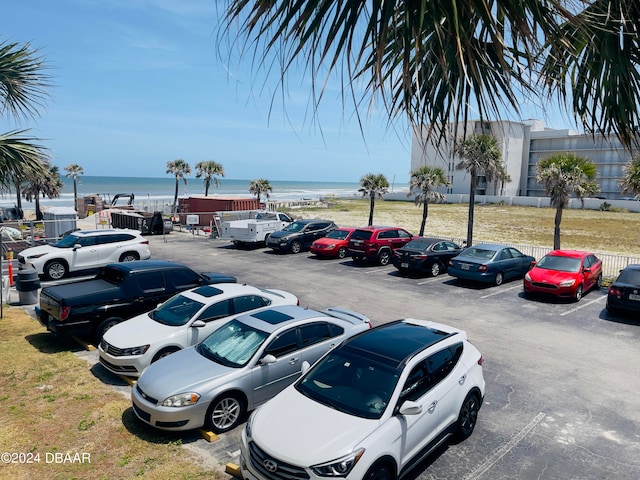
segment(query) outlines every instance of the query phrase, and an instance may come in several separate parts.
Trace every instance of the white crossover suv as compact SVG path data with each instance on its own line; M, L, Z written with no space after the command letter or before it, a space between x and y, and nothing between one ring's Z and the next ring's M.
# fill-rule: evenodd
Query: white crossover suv
M452 435L464 439L472 434L485 393L485 383L482 370L483 356L468 340L465 332L449 326L423 320L405 319L380 326L348 339L325 355L297 381L254 412L242 433L240 465L243 478L249 480L269 480L295 478L318 479L341 478L362 480L400 478Z

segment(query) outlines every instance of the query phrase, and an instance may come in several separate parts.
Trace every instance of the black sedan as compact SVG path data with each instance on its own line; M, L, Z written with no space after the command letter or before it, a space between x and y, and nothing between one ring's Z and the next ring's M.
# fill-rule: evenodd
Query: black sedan
M631 264L622 270L616 280L609 286L606 307L610 313L627 312L640 313L640 264Z
M393 265L402 273L406 272L417 273L428 273L435 277L446 270L450 259L458 255L463 249L455 243L443 239L418 237L413 239L403 247L394 251L392 258Z

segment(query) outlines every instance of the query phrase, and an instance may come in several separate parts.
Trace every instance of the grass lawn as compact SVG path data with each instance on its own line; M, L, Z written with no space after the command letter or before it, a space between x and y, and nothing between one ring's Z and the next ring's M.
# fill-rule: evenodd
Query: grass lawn
M86 362L72 353L80 347L72 341L66 341L43 331L42 327L21 308L3 306L3 316L0 320L0 381L0 452L14 453L15 463L7 462L7 453L3 454L0 466L0 476L4 479L135 479L215 479L223 477L199 465L199 459L183 447L180 437L155 432L137 423L131 408L130 400L110 386L103 383L92 374Z

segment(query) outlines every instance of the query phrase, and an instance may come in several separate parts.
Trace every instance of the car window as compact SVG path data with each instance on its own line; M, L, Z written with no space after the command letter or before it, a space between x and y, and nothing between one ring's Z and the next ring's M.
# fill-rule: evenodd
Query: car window
M118 234L108 235L102 235L93 238L97 238L97 244L105 244L121 242L132 240L134 236L130 234L122 234Z
M433 248L434 251L445 251L447 250L447 246L442 242L438 242L440 243L435 244Z
M277 358L283 355L291 353L298 349L297 328L292 328L278 335L265 349L265 354L269 354L273 355Z
M369 240L371 237L373 232L366 230L355 230L351 237L351 240Z
M201 278L197 273L190 270L186 269L177 268L170 271L170 277L175 287L180 290L186 289L198 286L201 284Z
M398 230L397 232L397 236L400 238L410 238L411 236L412 235L408 232L404 230Z
M344 330L345 329L340 326L330 323L328 323L331 338L332 337L336 337L341 335L344 334Z
M597 263L597 258L593 255L588 255L585 259L584 263L584 267L586 268L590 268L591 267Z
M326 322L318 322L313 324L305 325L301 326L300 329L302 346L304 347L318 343L323 341L331 337L329 327Z
M517 258L525 256L524 255L524 254L518 250L514 248L509 248L510 253L513 258Z
M431 378L432 386L435 385L444 379L454 368L462 353L463 348L461 343L442 350L428 357L426 363L429 374Z
M448 250L450 251L454 251L459 249L460 247L457 245L451 242L445 242Z
M76 243L79 244L83 247L95 246L97 243L97 237L93 236L93 237L80 237Z
M415 366L414 366L405 383L401 391L400 398L400 403L407 400L415 401L427 392L432 386L426 365L424 361L422 361Z
M136 276L139 287L144 293L148 293L159 292L166 290L165 280L163 272L154 271L156 272L139 272Z
M197 312L201 310L204 305L200 302L181 295L176 295L164 303L154 310L150 312L149 316L154 320L164 325L177 326L185 325Z
M256 295L242 295L244 296L237 297L233 299L233 302L235 313L241 313L250 310L269 305L272 303L269 299Z
M399 238L399 234L397 230L389 230L385 231L379 232L378 237L380 239Z
M503 249L500 254L499 260L507 260L512 258L512 256L509 250L510 249Z
M233 305L231 300L227 299L216 303L206 308L199 317L200 320L207 322L229 316L233 314Z

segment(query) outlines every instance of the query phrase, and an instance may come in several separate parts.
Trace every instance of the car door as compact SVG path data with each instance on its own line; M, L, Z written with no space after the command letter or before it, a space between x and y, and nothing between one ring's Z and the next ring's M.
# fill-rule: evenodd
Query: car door
M426 361L427 369L432 382L437 386L440 421L439 432L455 422L457 420L460 408L468 391L466 384L467 376L467 367L460 361L463 351L463 345L461 342L443 349L429 356Z
M272 337L263 350L257 363L252 369L251 373L252 393L252 402L255 407L268 400L292 383L300 376L302 363L300 353L299 331L297 327L292 327ZM263 363L262 359L268 355L272 355L276 359L271 363Z
M97 262L100 266L119 261L119 257L122 252L122 248L121 243L131 239L131 235L125 234L112 234L108 235L100 235L96 237L96 242Z
M330 224L325 222L323 223L312 223L308 225L305 229L303 239L303 244L305 248L309 247L315 240L322 237L326 235L326 230Z
M85 237L80 237L73 248L70 260L70 271L94 268L98 268L98 255L97 236L87 236Z
M597 267L597 258L593 255L587 255L583 261L582 269L584 277L584 291L591 289L596 282L599 275L600 271Z
M513 259L516 264L516 276L522 276L530 269L531 265L531 259L518 250L514 248L510 247L509 250Z
M503 248L499 253L496 259L499 264L499 271L502 271L504 275L504 279L509 279L513 278L517 276L519 272L519 261L516 259L514 259L509 248Z
M299 327L301 346L300 352L302 360L307 362L311 365L315 363L318 359L342 340L344 333L344 329L337 325L323 321L319 321L308 324Z

